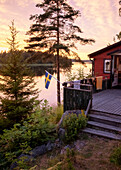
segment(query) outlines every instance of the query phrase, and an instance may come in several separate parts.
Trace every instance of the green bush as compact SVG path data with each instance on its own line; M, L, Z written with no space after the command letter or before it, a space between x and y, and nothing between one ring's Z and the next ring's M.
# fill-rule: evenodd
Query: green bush
M8 128L8 125L12 126L12 125L11 121L4 117L5 116L0 116L0 134L4 133L3 132L3 130Z
M121 146L120 146L114 150L110 157L110 161L117 165L121 165Z
M47 105L47 101L44 101L44 102L39 109L39 107L35 109L35 113L34 113L30 116L28 116L27 120L22 123L24 124L14 124L14 127L9 130L5 129L4 130L2 135L0 135L0 158L1 156L0 163L0 167L4 167L9 166L11 162L15 161L16 157L17 157L22 153L28 153L31 149L48 141L49 140L54 140L56 136L56 133L54 133L55 125L52 124L50 120L51 118L51 114L52 108Z
M65 130L65 142L67 142L67 143L72 141L75 140L75 139L78 135L79 131L86 126L87 118L80 114L78 116L75 114L71 113L71 114L66 115L63 120L62 125L62 126Z

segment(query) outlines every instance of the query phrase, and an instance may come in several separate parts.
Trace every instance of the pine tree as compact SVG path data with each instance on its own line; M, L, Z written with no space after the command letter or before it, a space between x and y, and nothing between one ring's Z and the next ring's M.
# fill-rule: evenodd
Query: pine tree
M116 33L117 40L119 40L120 42L121 38L121 33L120 31L117 35Z
M2 65L0 68L0 91L2 95L0 97L0 114L1 120L4 120L3 123L5 126L4 122L8 122L7 123L5 127L10 127L15 123L22 121L22 119L26 118L27 114L31 114L33 111L34 105L38 104L37 103L38 91L39 90L35 89L35 85L34 78L30 70L26 65L26 61L23 59L21 51L18 50L18 43L16 40L17 32L15 27L14 26L14 21L13 21L11 26L9 26L11 34L11 39L8 39L8 43L10 46L10 50L7 57L3 58L2 61Z
M81 29L77 25L73 25L76 18L80 16L80 12L78 10L74 10L66 1L67 0L43 0L42 4L37 4L36 7L40 8L40 10L41 14L31 15L30 20L34 20L32 21L34 22L27 33L30 37L28 41L28 47L25 47L29 49L43 50L56 55L57 76L57 79L60 80L59 71L59 55L63 56L68 55L73 55L76 53L72 52L73 49L76 48L75 43L79 42L84 45L88 43L96 42L92 39L87 39L80 37L80 33L82 33ZM60 101L60 85L58 82L57 87L57 91L58 93L57 97L59 103Z
M113 41L116 42L117 41L121 41L121 30L118 34L117 33L115 37L113 37Z

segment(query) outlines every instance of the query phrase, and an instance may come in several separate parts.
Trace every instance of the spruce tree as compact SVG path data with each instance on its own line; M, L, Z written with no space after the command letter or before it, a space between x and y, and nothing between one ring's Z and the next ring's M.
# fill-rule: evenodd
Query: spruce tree
M38 91L35 87L35 84L33 75L30 70L27 66L26 64L27 64L22 55L22 52L18 50L18 43L16 40L17 33L16 29L14 25L14 21L13 21L11 26L9 26L11 34L11 38L7 40L10 47L10 50L6 58L1 59L2 63L0 69L0 90L1 94L0 99L0 112L1 122L3 121L3 125L6 127L10 127L15 123L20 122L25 118L27 117L27 114L31 114L33 111L34 105L38 104L37 103ZM6 125L4 123L7 122Z
M30 37L28 41L28 47L25 48L31 49L42 50L52 53L56 56L57 75L57 79L60 80L59 71L59 56L72 55L76 54L73 52L72 54L72 49L76 48L75 43L79 42L84 45L88 43L96 42L92 39L82 38L79 33L82 33L81 28L74 24L75 19L80 16L80 12L78 10L74 10L66 1L67 0L43 0L43 2L41 3L36 5L36 7L40 8L40 14L31 15L30 20L34 20L32 21L34 22L27 33ZM60 102L60 85L58 82L57 86L57 90L58 94L57 101Z

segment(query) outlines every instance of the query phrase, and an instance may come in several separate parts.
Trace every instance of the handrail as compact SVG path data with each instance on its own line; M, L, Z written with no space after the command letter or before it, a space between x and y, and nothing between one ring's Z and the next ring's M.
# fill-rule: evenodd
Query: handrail
M90 110L90 109L92 106L92 99L90 99L86 110L85 113L86 118L88 114Z
M64 82L63 85L65 87L69 87L83 89L91 89L93 93L98 92L98 89L96 87L96 82L97 84L96 77L91 77L93 78L81 79L83 80L72 81ZM111 88L110 83L110 79L106 76L101 76L103 77L102 84L102 89L100 90L104 90L110 88ZM80 82L77 82L78 81Z
M90 87L93 85L88 84L76 83L71 83L70 81L71 85L75 84L73 85L77 85ZM63 82L66 83L68 82Z
M68 87L63 87L71 90L75 90L80 91L92 92L92 90L83 89L79 89Z
M81 80L95 80L96 79L96 77L100 77L100 76L95 76L90 78L84 78L84 79L79 80L80 82ZM67 84L71 83L71 84L76 84L76 83L74 83L74 81L67 81L67 82L65 82L63 84L66 83ZM104 80L108 79L108 76L101 76L101 77L106 78ZM86 84L84 83L84 85L90 85L90 84ZM83 84L83 83L79 83L79 84ZM77 80L78 81L78 80Z

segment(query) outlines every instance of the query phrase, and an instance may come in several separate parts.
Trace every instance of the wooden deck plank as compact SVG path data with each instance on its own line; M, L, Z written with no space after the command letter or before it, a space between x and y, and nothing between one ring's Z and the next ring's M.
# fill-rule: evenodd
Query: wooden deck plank
M97 110L105 112L109 112L113 113L114 111L117 112L121 112L121 110L120 106L117 110L118 105L117 107L113 107L109 106L103 107L99 106L101 107L93 107L94 110Z
M95 110L105 112L119 114L121 115L121 89L107 89L109 90L105 90L101 92L93 94L93 98L92 109Z

